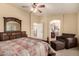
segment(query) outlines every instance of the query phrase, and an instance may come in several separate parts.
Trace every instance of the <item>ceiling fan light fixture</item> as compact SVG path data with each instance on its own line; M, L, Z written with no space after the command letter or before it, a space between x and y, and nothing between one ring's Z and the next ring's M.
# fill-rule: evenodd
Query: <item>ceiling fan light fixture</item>
M35 12L37 12L37 8L31 8L31 12L37 13Z
M31 11L34 11L34 8L31 8Z
M36 7L33 12L36 13L37 11Z
M36 3L33 3L32 5L31 12L37 13L36 12L42 13L43 12L39 9L41 8L45 8L45 5Z

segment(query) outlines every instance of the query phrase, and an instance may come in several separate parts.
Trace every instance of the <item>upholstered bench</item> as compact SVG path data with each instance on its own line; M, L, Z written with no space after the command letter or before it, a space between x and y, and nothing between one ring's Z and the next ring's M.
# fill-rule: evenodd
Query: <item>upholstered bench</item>
M65 47L65 43L64 43L60 41L56 40L57 41L51 41L51 47L57 51L58 50L64 49Z

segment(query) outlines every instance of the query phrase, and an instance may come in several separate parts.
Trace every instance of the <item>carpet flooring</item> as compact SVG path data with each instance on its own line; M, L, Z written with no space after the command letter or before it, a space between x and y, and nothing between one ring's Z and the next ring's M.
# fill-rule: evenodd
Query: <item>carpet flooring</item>
M65 49L57 51L56 52L56 56L79 56L79 47L77 47L75 48Z

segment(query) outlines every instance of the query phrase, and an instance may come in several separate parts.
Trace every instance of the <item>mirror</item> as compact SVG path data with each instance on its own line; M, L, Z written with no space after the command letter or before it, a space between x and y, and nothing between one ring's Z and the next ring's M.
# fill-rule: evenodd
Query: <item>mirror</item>
M19 31L20 29L20 24L16 22L12 21L10 21L6 23L6 31Z
M17 19L18 18L8 17L4 17L4 29L5 33L7 31L21 31L21 20Z

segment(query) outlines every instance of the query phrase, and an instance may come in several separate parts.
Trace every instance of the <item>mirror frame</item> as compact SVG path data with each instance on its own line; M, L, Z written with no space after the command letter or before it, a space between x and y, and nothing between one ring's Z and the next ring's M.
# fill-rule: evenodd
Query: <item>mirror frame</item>
M18 31L21 31L21 20L18 19L13 17L3 17L4 19L4 32L8 32L6 31L7 27L6 29L7 25L6 27L7 22L12 21L14 21L20 24L20 30Z

